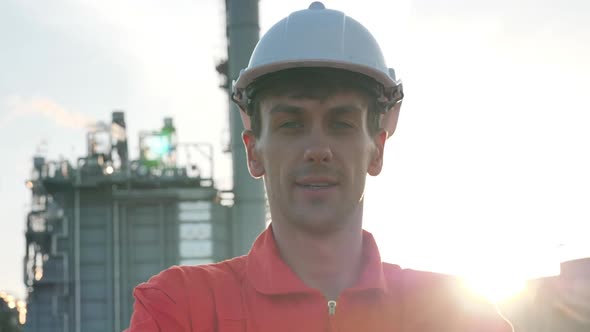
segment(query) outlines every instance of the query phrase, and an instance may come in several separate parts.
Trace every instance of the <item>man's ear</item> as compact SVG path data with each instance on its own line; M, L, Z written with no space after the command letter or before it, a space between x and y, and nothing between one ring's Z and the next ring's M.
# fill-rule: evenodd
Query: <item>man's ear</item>
M374 152L369 163L368 171L367 171L369 175L374 176L380 174L383 165L383 161L385 141L387 140L388 134L387 130L382 129L373 136L373 142L375 146Z
M381 123L381 127L385 129L387 132L389 137L393 135L396 129L399 117L399 115L401 107L401 102L399 102L390 109L387 113L382 116Z
M251 130L246 130L242 132L242 137L246 152L247 161L247 165L251 176L255 178L259 178L263 176L265 172L263 164L256 149L256 145L257 139L254 134Z

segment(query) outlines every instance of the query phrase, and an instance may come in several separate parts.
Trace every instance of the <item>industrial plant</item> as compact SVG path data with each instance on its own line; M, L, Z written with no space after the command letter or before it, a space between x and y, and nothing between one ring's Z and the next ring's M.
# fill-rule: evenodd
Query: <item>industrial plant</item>
M128 327L133 309L133 288L164 269L179 264L195 265L215 262L246 253L257 235L264 229L267 219L266 202L262 182L252 179L246 168L246 158L241 139L243 126L236 106L229 102L229 108L233 186L231 190L220 190L215 181L215 165L213 146L209 143L188 143L180 141L172 118L164 118L160 128L139 132L139 151L129 152L127 124L124 111L112 111L110 121L95 123L86 135L86 153L75 160L49 160L39 155L33 157L31 176L25 181L31 195L31 207L26 217L26 252L23 265L27 294L26 305L0 291L0 331L5 325L27 332L99 332L121 331ZM526 293L500 306L506 317L511 320L517 332L575 332L590 331L590 259L562 263L562 275L530 281ZM224 77L223 89L229 89L232 81L247 64L251 53L259 37L258 0L226 0L228 58L216 67ZM140 156L134 160L130 155Z
M33 205L27 219L25 270L25 281L29 291L26 331L120 331L128 324L132 311L133 300L132 291L135 286L168 267L177 264L203 264L222 260L233 254L230 218L231 196L214 188L212 146L207 144L178 144L172 119L166 118L161 130L140 132L140 159L129 161L124 113L114 111L110 125L99 124L89 132L87 138L88 154L72 165L67 161L48 161L41 157L35 157L33 171L27 186L31 189Z
M166 118L161 129L139 132L139 159L130 161L125 116L121 111L113 111L110 123L98 123L89 130L87 137L87 153L72 164L68 160L51 161L39 156L34 156L32 174L26 184L31 191L31 209L26 219L26 256L24 260L24 280L28 290L26 323L23 331L39 332L44 331L120 331L128 326L133 308L133 287L174 264L204 264L246 253L254 239L266 225L265 195L261 183L251 178L246 168L245 154L241 144L242 123L236 107L229 103L231 137L230 150L233 162L233 190L222 191L217 188L214 179L213 147L209 143L188 144L179 142L172 118ZM248 62L249 56L259 37L258 0L236 1L227 0L226 4L228 48L228 58L218 68L226 83L221 87L227 89L231 81Z

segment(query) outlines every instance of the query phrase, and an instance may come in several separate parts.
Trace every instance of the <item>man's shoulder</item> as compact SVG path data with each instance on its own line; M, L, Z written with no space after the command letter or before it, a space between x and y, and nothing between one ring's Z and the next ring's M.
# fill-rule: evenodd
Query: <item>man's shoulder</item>
M217 287L227 287L228 284L235 283L239 283L245 273L246 257L242 256L216 263L190 266L191 265L177 265L167 268L151 278L146 282L140 284L136 287L136 291L140 291L146 289L157 289L164 292L170 296L186 294L187 290L194 291L204 290Z
M512 331L511 327L499 313L498 309L490 302L472 293L465 285L462 279L456 276L432 272L407 269L403 269L396 265L384 263L383 268L388 284L388 289L395 290L391 293L403 299L403 306L407 320L412 317L416 324L427 326L437 326L440 331Z
M157 330L175 331L191 330L191 326L197 325L208 331L215 323L215 319L220 315L219 311L224 310L223 315L231 318L240 317L241 313L239 305L240 301L233 301L241 284L245 269L245 257L238 257L233 259L213 264L190 266L184 265L171 267L152 277L147 281L137 286L133 293L135 299L134 312L131 324L130 331L156 331L156 325L161 326ZM198 322L194 320L198 316Z
M456 285L460 282L459 278L454 276L440 273L410 269L403 269L398 265L384 262L382 265L384 274L386 279L389 283L394 283L398 285L401 283L408 288L414 288L416 287L421 288L427 286L449 286Z
M407 302L426 302L432 305L438 303L445 306L451 303L457 303L462 301L471 294L460 277L440 273L410 269L403 269L396 265L384 263L383 268L388 288L397 290L397 294L401 294Z
M387 263L383 263L383 269L387 285L389 289L395 289L397 294L402 294L406 299L421 300L423 297L426 301L431 302L435 299L447 301L455 298L461 291L462 283L460 278L450 275L433 272L408 269L403 269L397 265Z

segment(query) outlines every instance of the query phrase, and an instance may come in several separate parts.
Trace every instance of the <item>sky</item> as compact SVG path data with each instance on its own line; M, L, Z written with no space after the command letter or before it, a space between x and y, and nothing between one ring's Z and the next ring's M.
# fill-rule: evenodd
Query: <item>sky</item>
M479 277L535 277L559 273L559 261L589 256L590 194L589 114L590 66L590 3L584 0L510 0L482 1L451 0L347 1L324 1L326 7L341 10L364 24L381 44L387 62L403 81L405 94L398 130L386 145L384 170L380 176L368 179L364 223L377 239L383 259L410 268ZM138 130L161 128L163 117L173 116L181 142L210 142L215 146L216 180L222 188L231 185L230 157L221 151L228 141L228 103L214 65L226 57L224 2L220 0L130 1L56 0L48 3L29 0L4 0L0 2L0 145L3 156L0 168L0 287L24 299L23 270L25 217L30 207L30 194L24 184L30 173L33 155L41 154L51 159L73 159L86 153L86 125L96 120L109 121L112 110L125 110L132 156L137 157ZM293 11L306 8L311 1L259 1L261 33Z

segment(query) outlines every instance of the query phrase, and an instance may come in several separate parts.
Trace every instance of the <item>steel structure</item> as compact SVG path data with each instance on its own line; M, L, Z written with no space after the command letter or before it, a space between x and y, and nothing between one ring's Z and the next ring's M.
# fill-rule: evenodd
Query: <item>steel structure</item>
M25 331L62 331L89 332L120 331L128 325L132 311L134 287L165 268L177 264L202 264L221 260L230 256L232 251L231 239L230 208L221 204L220 192L215 188L211 173L213 169L210 146L201 144L180 144L162 153L190 151L192 157L202 156L200 163L188 162L180 166L169 163L154 163L148 160L127 161L125 139L113 140L113 135L105 134L107 126L98 126L89 135L89 155L78 160L74 167L66 161L49 162L40 157L35 157L32 179L26 183L32 192L32 207L27 219L27 250L25 260L25 282L28 287L28 314ZM113 123L123 121L122 114L114 113ZM111 143L110 148L99 148L106 141ZM171 128L171 119L166 119L167 128Z
M263 231L266 225L265 195L262 181L253 179L248 172L245 152L241 137L243 126L238 108L230 100L229 104L230 112L231 149L233 168L233 186L234 204L233 208L234 250L233 255L237 256L247 253L256 237ZM237 78L241 69L247 66L251 54L259 38L258 7L258 0L226 0L226 17L228 45L227 82L226 87L230 87L232 81Z

